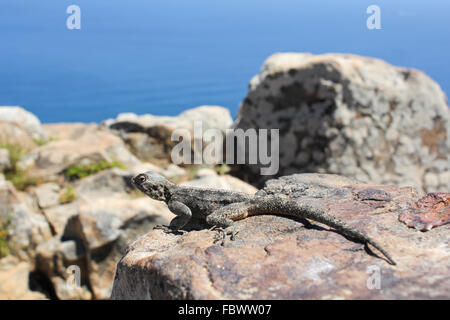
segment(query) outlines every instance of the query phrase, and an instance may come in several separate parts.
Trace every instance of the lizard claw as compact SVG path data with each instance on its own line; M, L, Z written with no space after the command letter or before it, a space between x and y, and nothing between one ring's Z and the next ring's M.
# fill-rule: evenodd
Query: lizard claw
M209 229L209 230L213 231L211 230L217 231L217 232L214 239L214 243L218 243L216 242L221 241L221 246L225 245L224 244L225 238L226 238L226 234L223 228L220 228L215 226Z
M233 241L235 240L235 237L238 232L233 229L226 228L226 229L219 227L215 226L209 229L210 230L214 230L218 232L216 237L214 241L214 243L221 241L220 245L223 246L225 245L226 236L230 234L230 240Z
M235 240L235 236L240 232L238 231L233 230L232 232L231 230L231 233L230 240L233 241Z

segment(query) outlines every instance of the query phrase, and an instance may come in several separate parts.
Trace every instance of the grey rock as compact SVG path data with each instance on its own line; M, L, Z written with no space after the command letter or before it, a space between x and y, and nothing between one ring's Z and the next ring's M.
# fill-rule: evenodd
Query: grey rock
M315 55L299 53L278 53L268 58L259 73L251 80L249 92L241 105L234 127L246 130L250 128L259 129L267 128L280 129L280 170L278 175L307 172L334 173L376 184L393 184L401 186L413 186L421 192L449 191L450 181L438 177L447 177L450 167L450 113L445 96L438 84L421 71L392 66L381 60L352 55L336 54ZM240 166L242 177L248 172L250 180L259 184L271 177L259 175L259 166Z
M8 243L15 255L27 260L33 258L35 254L35 250L38 244L48 239L52 236L50 228L45 217L41 214L33 211L23 200L21 195L17 192L12 184L8 181L0 181L0 220L10 222L7 229L9 238Z
M50 280L56 295L60 299L64 300L75 299L91 299L92 295L88 288L88 273L86 257L86 253L82 245L73 240L63 239L60 234L40 244L37 249L36 260L36 268ZM70 272L68 272L70 266L77 266L80 271L80 286L72 286L69 282Z
M18 124L25 129L28 134L33 138L40 139L47 139L48 137L43 129L39 120L36 116L21 107L13 106L2 106L0 109L0 121L10 122Z
M62 234L66 225L68 220L73 216L79 213L80 200L75 202L61 205L60 205L44 209L43 211L46 218L49 223L56 234Z
M131 113L120 114L116 119L109 119L104 121L102 125L112 130L122 138L127 143L134 154L144 161L153 160L151 161L159 160L163 163L170 162L171 150L179 141L172 141L171 137L174 130L183 130L182 135L188 132L193 142L194 140L194 125L196 122L201 123L203 131L210 129L216 129L223 132L232 126L233 121L227 108L216 106L201 106L186 111L174 117L164 116L155 116L148 114L139 116L135 114ZM208 138L204 138L203 143L209 142Z
M46 183L37 187L33 191L37 201L38 205L41 209L43 209L59 205L59 198L61 189L59 185L55 183Z
M0 145L6 146L8 145L13 146L26 152L36 148L36 144L32 138L29 134L20 124L11 122L4 121L0 121Z

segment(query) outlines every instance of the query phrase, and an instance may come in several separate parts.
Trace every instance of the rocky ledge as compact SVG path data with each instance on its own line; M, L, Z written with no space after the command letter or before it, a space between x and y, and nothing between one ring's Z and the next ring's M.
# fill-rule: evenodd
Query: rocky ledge
M142 236L129 246L125 255L118 264L112 294L112 299L449 299L450 250L449 243L450 194L431 194L421 199L413 188L365 184L336 175L318 174L298 174L268 181L263 190L269 194L284 194L294 199L312 199L323 204L330 214L365 232L378 241L396 260L397 266L391 265L369 248L319 224L310 224L288 218L269 215L250 217L238 222L240 231L234 241L227 241L223 247L215 242L215 232L207 230L192 231L184 235L167 234L159 230L152 231ZM423 228L423 217L434 222Z

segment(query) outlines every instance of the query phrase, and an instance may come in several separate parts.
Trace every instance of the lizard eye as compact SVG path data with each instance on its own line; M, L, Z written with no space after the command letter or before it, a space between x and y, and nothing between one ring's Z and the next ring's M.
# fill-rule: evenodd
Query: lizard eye
M137 181L140 183L142 183L146 181L146 176L142 174L137 177Z

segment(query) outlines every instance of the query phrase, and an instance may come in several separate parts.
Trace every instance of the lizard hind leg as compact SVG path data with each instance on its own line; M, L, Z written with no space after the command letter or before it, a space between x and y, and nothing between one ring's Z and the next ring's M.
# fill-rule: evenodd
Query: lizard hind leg
M206 222L213 227L214 230L218 231L221 236L221 245L224 245L226 237L226 235L231 235L230 241L235 239L235 235L239 232L237 228L234 223L235 221L243 219L248 216L248 211L250 204L242 202L238 202L223 207L215 211L206 218Z

